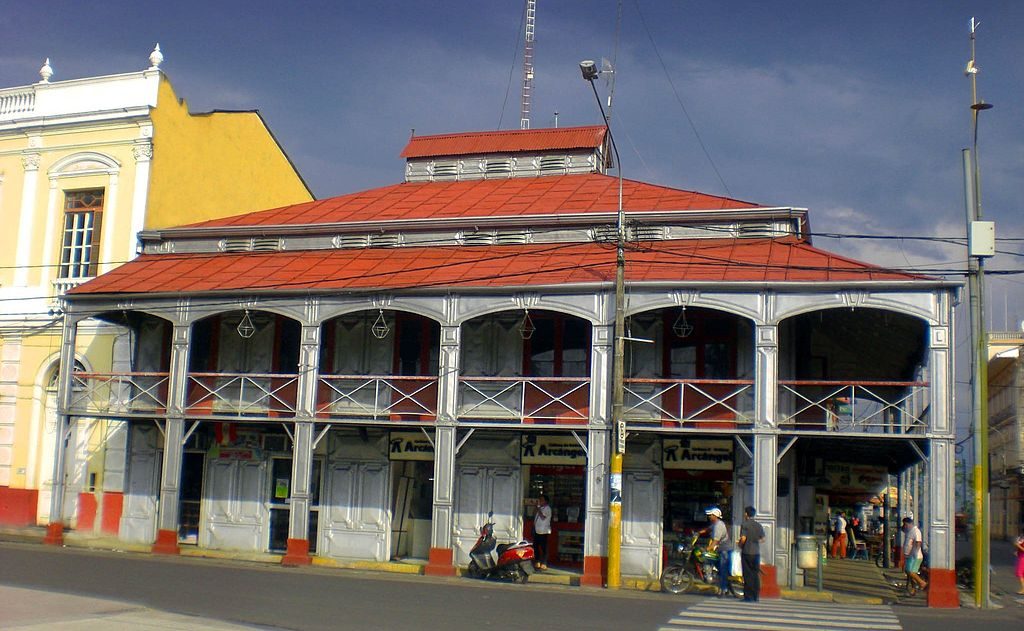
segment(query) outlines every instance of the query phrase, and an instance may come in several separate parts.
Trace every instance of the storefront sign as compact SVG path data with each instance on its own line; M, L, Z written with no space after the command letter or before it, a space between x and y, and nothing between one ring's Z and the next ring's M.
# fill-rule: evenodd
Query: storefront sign
M586 463L586 454L583 448L574 436L542 435L527 434L521 438L521 464L551 465L582 465Z
M422 432L391 432L389 436L389 459L394 460L432 461L434 457L434 447L429 437Z
M827 462L818 476L809 477L806 481L813 484L820 489L827 489L831 492L850 493L873 493L885 492L887 471L884 466L835 462Z
M734 445L732 439L712 439L664 438L662 442L663 456L663 469L709 470L729 470L733 469L734 451Z

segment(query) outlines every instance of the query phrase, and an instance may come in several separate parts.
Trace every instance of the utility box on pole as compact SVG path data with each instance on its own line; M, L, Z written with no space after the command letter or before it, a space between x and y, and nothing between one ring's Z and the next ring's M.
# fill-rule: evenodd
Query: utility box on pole
M991 221L970 221L969 244L969 255L973 257L991 257L995 255L995 224Z

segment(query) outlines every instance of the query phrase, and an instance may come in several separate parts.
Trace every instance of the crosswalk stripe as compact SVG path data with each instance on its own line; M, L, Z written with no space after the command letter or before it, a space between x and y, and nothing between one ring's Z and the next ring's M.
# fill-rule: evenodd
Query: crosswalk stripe
M853 626L888 631L900 631L902 626L890 607L876 605L836 607L833 603L806 603L790 601L764 601L756 603L745 603L716 600L693 605L681 611L664 626L659 631L705 631L710 628L758 631L806 631L822 629L848 629Z

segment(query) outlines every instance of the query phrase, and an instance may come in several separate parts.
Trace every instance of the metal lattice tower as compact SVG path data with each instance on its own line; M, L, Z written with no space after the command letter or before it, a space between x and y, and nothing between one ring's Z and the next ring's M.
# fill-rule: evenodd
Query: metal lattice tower
M521 108L521 129L529 129L534 72L533 67L533 52L536 12L536 0L526 0L525 11L525 34L523 68L523 82Z

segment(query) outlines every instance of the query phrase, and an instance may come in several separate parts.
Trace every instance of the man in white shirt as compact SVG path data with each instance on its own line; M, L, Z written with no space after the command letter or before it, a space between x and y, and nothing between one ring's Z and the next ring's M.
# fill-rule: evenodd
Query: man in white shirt
M902 520L902 529L904 533L903 549L904 567L908 580L916 584L919 589L923 590L927 588L927 582L922 579L918 573L923 560L923 539L921 531L913 522L911 518L907 517Z
M540 494L534 515L534 535L535 565L537 570L547 570L546 564L548 549L548 539L551 532L551 526L552 510L548 503L548 497L544 494Z

